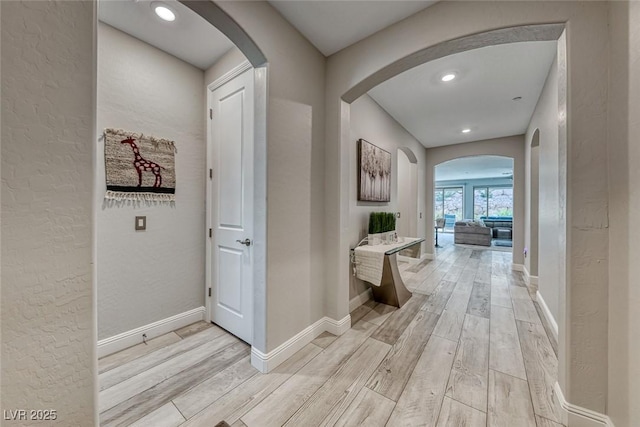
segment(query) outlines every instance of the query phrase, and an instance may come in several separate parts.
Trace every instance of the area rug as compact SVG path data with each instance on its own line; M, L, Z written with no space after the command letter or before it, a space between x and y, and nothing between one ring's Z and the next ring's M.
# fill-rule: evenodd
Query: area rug
M175 170L175 155L176 149L174 141L117 129L105 129L104 137L105 145L106 190L105 199L110 200L123 201L127 200L151 202L175 202L176 179Z

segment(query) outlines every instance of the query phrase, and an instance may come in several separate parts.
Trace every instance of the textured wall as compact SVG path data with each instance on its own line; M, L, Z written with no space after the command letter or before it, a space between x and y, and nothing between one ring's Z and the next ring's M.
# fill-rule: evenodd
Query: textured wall
M538 248L539 264L538 273L539 291L553 316L557 321L559 313L559 284L562 283L559 276L558 260L561 249L558 237L561 233L559 219L559 214L561 205L559 197L559 166L558 123L558 83L557 58L552 64L544 86L530 122L525 139L525 149L531 156L531 140L536 129L539 129L539 191L538 206L539 210L538 225ZM525 229L529 229L529 224L525 224Z
M350 220L349 239L350 247L354 247L361 239L367 235L369 214L374 211L396 212L398 208L398 147L409 147L417 158L418 176L417 183L425 183L425 173L426 149L408 132L372 99L369 95L364 95L352 104L351 115L351 146L349 151L351 170L349 179L350 205ZM391 153L392 162L391 189L391 199L390 203L362 202L357 201L357 141L360 137ZM370 286L350 274L350 299L365 291ZM419 191L418 209L425 212L423 192ZM424 227L417 231L417 237L424 237Z
M258 45L269 62L267 142L267 291L267 344L263 351L270 351L325 315L324 286L323 220L325 216L324 199L324 107L325 57L274 9L265 1L223 1L216 3L241 26Z
M176 205L131 205L113 206L103 203L105 189L103 141L98 143L96 203L97 215L98 334L103 339L204 305L205 285L205 125L204 74L201 70L105 24L100 23L98 35L98 72L97 125L98 133L105 128L120 128L176 141ZM133 219L138 215L147 215L147 231L135 232Z
M221 57L210 68L205 71L204 80L205 87L207 86L247 60L247 59L239 49L234 46Z
M89 426L94 424L95 333L93 320L92 269L92 93L93 60L92 27L95 5L90 2L52 2L2 2L1 46L2 58L2 245L2 306L1 310L2 344L2 381L0 401L2 410L29 409L55 409L58 414L56 422L6 422L6 425L40 425Z
M640 174L638 167L640 160L640 123L638 119L640 115L640 4L633 1L616 1L610 3L611 71L609 79L610 96L609 159L610 228L609 311L609 353L608 378L609 390L607 402L607 412L616 426L636 426L640 421L640 340L640 286L638 286L640 250L640 192L639 188Z

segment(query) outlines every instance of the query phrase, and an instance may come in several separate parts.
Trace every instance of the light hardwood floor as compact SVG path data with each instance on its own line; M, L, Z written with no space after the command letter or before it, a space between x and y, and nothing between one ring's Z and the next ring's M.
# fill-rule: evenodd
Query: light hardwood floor
M268 375L261 374L250 366L250 347L216 326L201 322L99 360L100 402L100 425L105 426L213 426L223 420L232 426L464 426L557 427L561 425L561 412L552 393L557 374L556 344L547 337L548 326L539 316L539 308L531 298L520 273L510 271L511 253L447 246L438 251L435 260L417 264L401 263L399 268L408 288L415 294L401 310L370 301L351 312L352 328L339 338L325 332Z

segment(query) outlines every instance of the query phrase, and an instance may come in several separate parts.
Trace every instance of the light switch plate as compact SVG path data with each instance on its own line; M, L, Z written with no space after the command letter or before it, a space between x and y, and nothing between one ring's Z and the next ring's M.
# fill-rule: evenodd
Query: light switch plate
M138 231L142 231L146 230L146 216L136 216L135 219L135 230Z

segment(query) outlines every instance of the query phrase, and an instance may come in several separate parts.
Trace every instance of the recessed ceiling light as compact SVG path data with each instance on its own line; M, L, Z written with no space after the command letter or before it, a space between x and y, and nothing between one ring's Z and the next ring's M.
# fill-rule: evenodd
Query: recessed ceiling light
M441 81L446 82L448 82L453 80L456 78L456 74L452 73L447 73L441 77Z
M464 130L463 128L462 133L470 133L471 129L467 128L465 129Z
M166 6L162 4L156 4L152 4L155 13L162 19L166 21L171 22L175 20L176 19L176 15L175 14L171 9Z

